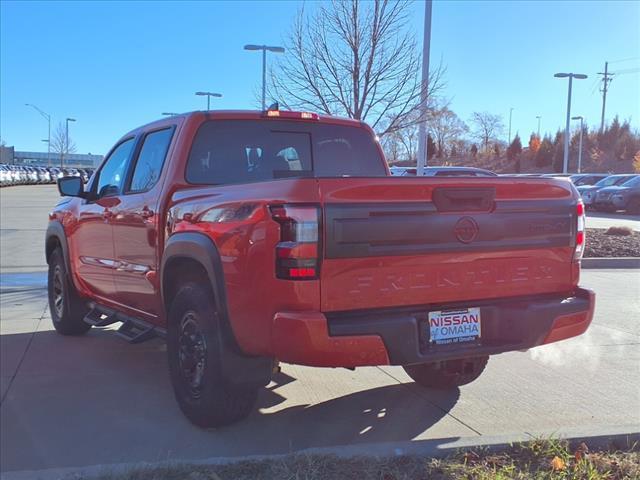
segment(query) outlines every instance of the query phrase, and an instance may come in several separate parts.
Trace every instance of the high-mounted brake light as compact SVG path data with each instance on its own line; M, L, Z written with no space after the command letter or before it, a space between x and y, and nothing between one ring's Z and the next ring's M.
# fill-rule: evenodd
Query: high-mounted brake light
M318 206L285 204L286 205L274 205L270 206L272 217L280 226L280 240L276 247L276 276L281 279L298 280L310 280L318 278L319 268L319 237L320 210Z
M586 237L585 236L585 211L584 204L580 200L576 207L577 218L576 233L575 243L574 260L579 262L584 254Z
M280 111L278 110L268 110L264 113L266 117L274 118L295 119L299 119L319 121L319 115L315 113L307 112Z

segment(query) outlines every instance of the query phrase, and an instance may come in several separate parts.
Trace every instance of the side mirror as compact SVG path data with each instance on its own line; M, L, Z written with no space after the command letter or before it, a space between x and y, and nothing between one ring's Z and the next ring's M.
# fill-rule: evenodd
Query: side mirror
M81 177L62 177L57 180L58 188L61 195L62 196L81 197L85 197L84 186Z

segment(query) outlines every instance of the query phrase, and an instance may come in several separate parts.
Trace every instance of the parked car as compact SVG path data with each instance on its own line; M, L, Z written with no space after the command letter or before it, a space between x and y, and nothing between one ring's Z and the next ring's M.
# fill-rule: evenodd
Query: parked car
M13 177L10 170L8 166L4 165L0 165L0 186L9 186L13 184Z
M178 406L193 423L207 428L234 423L250 414L260 389L269 383L277 361L319 367L402 366L413 380L426 387L451 390L479 378L491 355L527 349L583 334L594 314L594 293L577 286L584 245L584 208L573 185L557 179L502 178L485 174L478 176L391 178L374 131L362 122L307 113L272 110L268 112L210 111L172 116L134 130L118 141L86 187L75 176L58 181L64 199L53 209L46 235L49 304L54 328L63 335L81 335L92 327L121 323L117 333L135 344L158 335L166 337L169 372Z
M602 188L597 193L594 204L594 208L598 210L610 211L625 210L633 214L640 213L640 175L636 175L631 178L620 185Z
M89 180L91 174L90 174L88 169L78 169L78 171L84 183L87 183Z
M610 175L590 186L583 186L577 187L578 192L580 193L583 201L586 208L593 208L596 198L597 192L601 189L607 187L619 185L633 178L635 176L631 174L618 174L614 175Z
M471 176L475 177L494 176L498 176L498 175L488 170L472 167L461 167L439 166L429 166L424 168L424 175L427 176ZM390 169L393 176L417 176L417 168L413 167L391 167L395 170Z
M46 184L51 183L51 177L49 172L43 167L37 167L38 177L38 183L42 184Z
M596 174L589 173L585 174L579 174L571 175L570 179L576 187L581 186L586 186L593 185L599 181L611 175L609 174Z
M406 167L391 166L389 169L392 176L405 176L407 171L410 167ZM415 169L414 167L414 171L413 175L415 175Z
M64 174L61 169L60 169L56 167L49 167L49 170L53 183L57 182L58 178L63 178Z

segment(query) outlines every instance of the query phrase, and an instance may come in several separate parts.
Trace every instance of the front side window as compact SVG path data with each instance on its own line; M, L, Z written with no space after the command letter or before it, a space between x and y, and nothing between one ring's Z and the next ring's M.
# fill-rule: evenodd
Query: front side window
M121 194L126 172L127 162L130 157L134 144L134 139L132 138L118 145L106 161L101 169L98 177L96 190L98 197Z
M153 132L146 135L135 166L129 190L131 192L139 192L146 191L153 187L159 179L172 136L173 130L172 128L162 130Z
M606 187L616 185L619 180L624 177L610 176L603 179L596 183L596 186L601 187Z
M640 176L635 176L637 177L633 177L622 184L622 186L627 187L640 187Z

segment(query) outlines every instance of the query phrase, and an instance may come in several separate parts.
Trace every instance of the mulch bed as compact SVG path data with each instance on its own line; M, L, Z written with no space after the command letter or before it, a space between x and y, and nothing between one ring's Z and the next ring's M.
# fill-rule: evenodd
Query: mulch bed
M584 257L640 257L640 233L635 231L630 235L625 236L619 235L611 235L604 233L608 230L602 229L587 229L586 236L586 248Z

